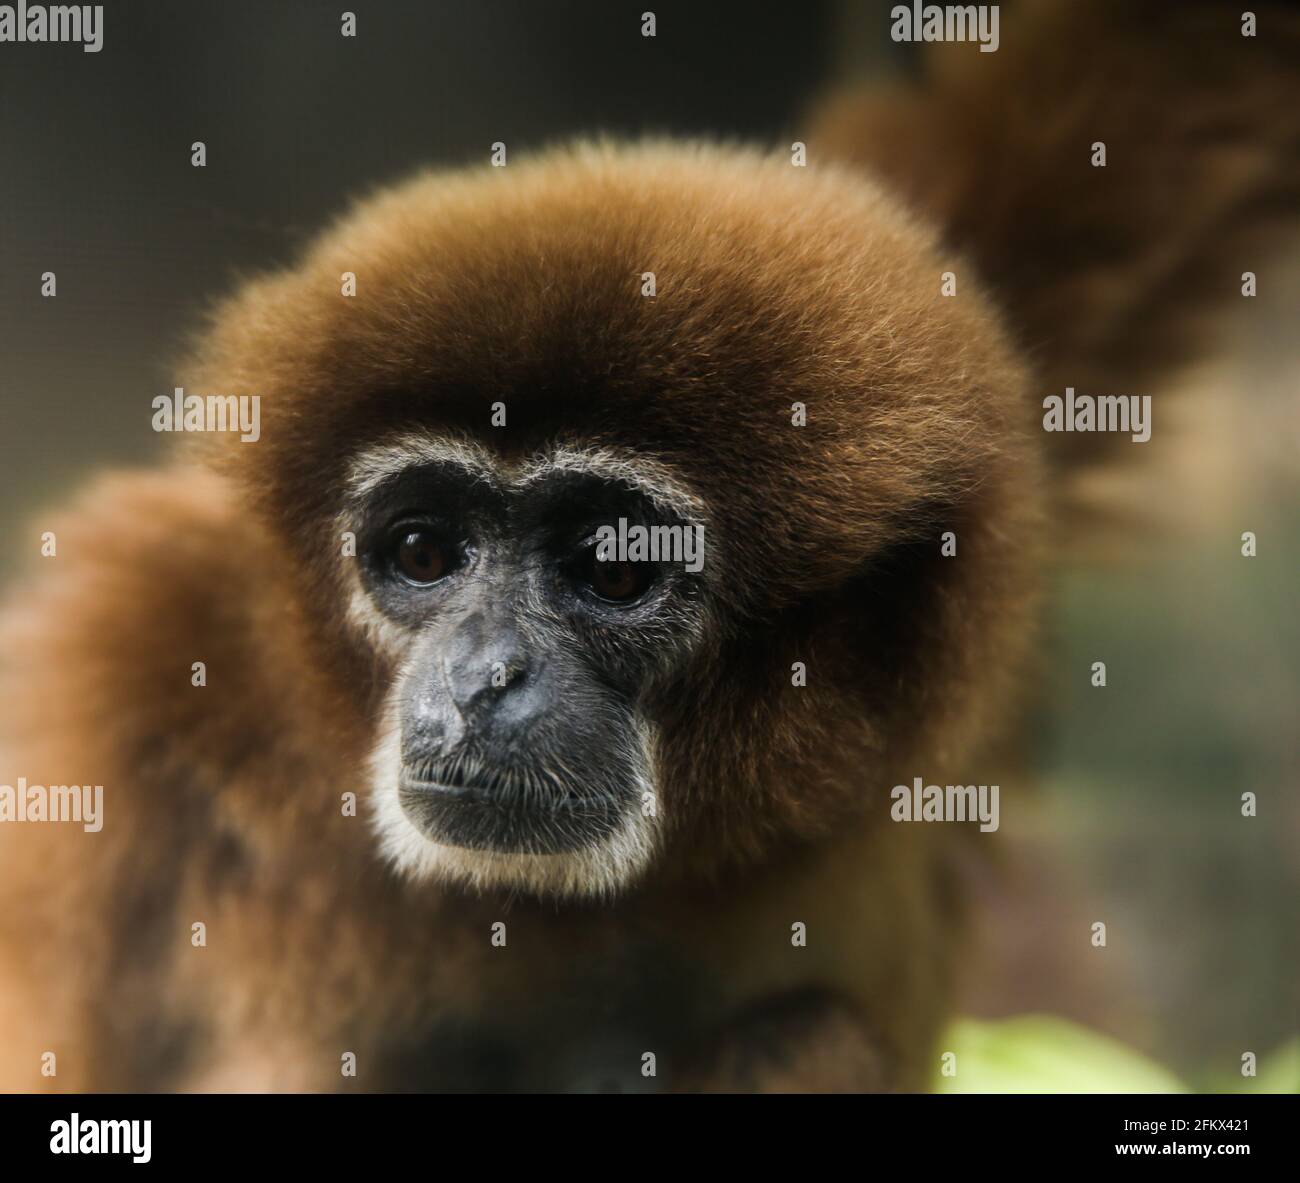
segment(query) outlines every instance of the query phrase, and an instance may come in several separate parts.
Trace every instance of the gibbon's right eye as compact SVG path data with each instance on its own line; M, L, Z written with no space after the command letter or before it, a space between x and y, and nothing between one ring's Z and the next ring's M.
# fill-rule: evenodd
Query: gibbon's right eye
M575 568L575 574L578 584L598 599L611 604L628 605L640 599L655 581L657 570L651 563L607 560L603 561L598 558L598 546L588 545L580 553Z
M404 525L393 531L388 548L388 564L393 573L406 582L418 586L427 586L438 582L461 565L460 549L448 541L445 536L427 527Z

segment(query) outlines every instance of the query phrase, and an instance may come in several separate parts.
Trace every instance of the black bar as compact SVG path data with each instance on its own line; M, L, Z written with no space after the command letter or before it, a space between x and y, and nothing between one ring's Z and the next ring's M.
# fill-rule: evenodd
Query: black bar
M375 1095L343 1095L11 1095L0 1099L0 1128L7 1178L27 1178L23 1171L73 1163L92 1171L110 1163L174 1170L191 1167L214 1170L286 1163L298 1169L366 1170L369 1175L423 1161L430 1173L450 1171L456 1161L493 1167L527 1157L534 1169L618 1172L661 1159L675 1171L734 1156L738 1164L755 1157L766 1166L789 1154L812 1170L841 1156L861 1174L955 1168L1107 1166L1132 1159L1207 1162L1202 1146L1212 1147L1205 1170L1238 1178L1256 1168L1295 1164L1295 1098L1263 1095L988 1096L676 1097L660 1099ZM129 1149L95 1154L88 1148L130 1136L124 1126L99 1127L100 1121L147 1121L147 1162L133 1163L134 1153L145 1146L146 1126L137 1126ZM67 1152L75 1112L78 1152Z

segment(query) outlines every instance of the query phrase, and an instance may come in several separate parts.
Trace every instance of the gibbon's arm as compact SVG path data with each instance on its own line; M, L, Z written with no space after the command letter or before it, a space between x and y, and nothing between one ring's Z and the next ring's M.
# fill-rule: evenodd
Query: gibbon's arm
M284 666L252 621L265 608L257 587L257 548L223 481L193 468L173 467L146 474L118 474L98 480L66 509L42 519L57 541L57 551L9 593L0 623L0 785L104 785L93 822L0 823L0 1089L69 1091L166 1087L199 998L216 977L210 964L186 956L190 920L213 922L215 902L230 883L231 835L248 823L253 794L239 801L239 767L252 764L262 799L275 775L275 739L289 730L282 705L293 698L291 684L275 680ZM212 685L197 689L190 683L194 661L202 661Z
M1295 228L1300 201L1300 13L1278 4L1254 5L1255 35L1244 35L1241 7L1217 3L1144 4L1105 0L1098 3L1034 2L1003 6L1000 48L987 54L960 43L927 44L915 84L833 95L815 115L809 149L868 167L940 227L949 246L971 261L992 290L1035 368L1035 391L1058 394L1066 385L1097 395L1139 395L1208 346L1207 317L1240 296L1244 271L1262 272L1281 237ZM1101 432L1051 435L1048 456L1066 467L1099 461L1118 438Z

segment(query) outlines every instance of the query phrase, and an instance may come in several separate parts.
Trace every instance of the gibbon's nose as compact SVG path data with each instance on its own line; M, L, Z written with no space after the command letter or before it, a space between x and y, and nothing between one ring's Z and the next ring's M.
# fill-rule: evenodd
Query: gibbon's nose
M531 689L530 668L522 637L513 622L502 614L476 612L460 622L443 650L443 668L446 690L458 713L471 728L520 726L531 720L545 706Z

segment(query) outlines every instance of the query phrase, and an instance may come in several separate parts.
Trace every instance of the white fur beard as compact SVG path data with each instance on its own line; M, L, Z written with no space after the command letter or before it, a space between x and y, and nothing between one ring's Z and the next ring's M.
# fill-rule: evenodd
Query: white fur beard
M401 734L399 725L389 720L371 755L371 820L385 858L401 873L417 881L432 880L479 891L514 890L542 897L610 897L627 888L647 867L656 849L658 804L654 775L649 771L639 777L637 804L628 808L618 828L596 843L580 849L552 854L513 853L463 848L437 842L418 830L402 808L398 791L401 768ZM651 736L643 726L640 736L644 768L653 768Z

